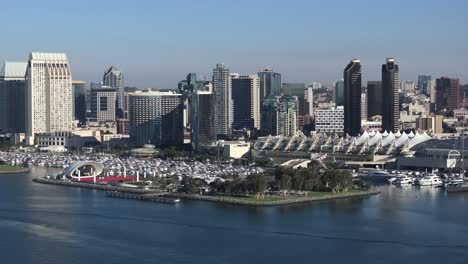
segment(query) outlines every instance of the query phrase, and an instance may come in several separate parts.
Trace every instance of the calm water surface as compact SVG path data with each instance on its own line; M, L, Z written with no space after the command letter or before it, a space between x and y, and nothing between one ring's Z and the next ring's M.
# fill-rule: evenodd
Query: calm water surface
M381 194L377 196L286 207L258 208L235 206L204 202L184 201L177 205L160 204L108 198L100 191L44 185L32 182L33 175L45 175L45 170L36 168L32 173L17 175L0 175L0 258L2 263L200 263L291 263L295 260L299 263L451 263L468 263L468 194L446 194L439 189L429 188L399 188L383 186Z

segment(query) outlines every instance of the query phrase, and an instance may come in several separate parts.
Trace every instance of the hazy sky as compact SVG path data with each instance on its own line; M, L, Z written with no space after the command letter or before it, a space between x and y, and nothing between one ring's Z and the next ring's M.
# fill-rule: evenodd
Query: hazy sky
M353 56L362 60L364 80L380 80L380 67L388 56L395 57L400 67L401 79L416 80L418 74L444 75L458 77L466 84L468 77L468 1L462 0L267 0L124 0L61 0L5 1L1 3L0 19L2 27L2 36L0 42L0 60L26 60L30 51L66 52L69 58L74 79L89 81L100 81L104 70L111 65L116 65L125 72L127 85L134 85L139 87L176 88L179 80L183 79L188 72L195 72L210 79L212 69L217 62L224 62L234 73L254 73L263 66L269 66L282 73L284 82L310 82L315 80L327 84L342 76L342 70Z

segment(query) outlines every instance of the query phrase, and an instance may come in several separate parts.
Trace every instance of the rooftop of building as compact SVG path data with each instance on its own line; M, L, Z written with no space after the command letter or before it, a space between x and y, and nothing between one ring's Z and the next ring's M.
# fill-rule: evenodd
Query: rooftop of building
M0 73L0 77L2 77L6 79L24 79L25 77L26 72L27 68L27 62L15 62L5 61L2 68Z
M145 91L136 91L128 94L128 95L133 96L181 96L181 94L174 91L161 91L147 90Z
M110 68L105 71L104 75L108 75L107 74L111 73L116 76L117 76L121 77L119 76L123 75L123 72L120 70L115 66L111 66Z
M31 60L35 60L54 61L64 61L68 60L67 57L68 56L64 53L52 53L36 52L32 52L30 55L29 59Z

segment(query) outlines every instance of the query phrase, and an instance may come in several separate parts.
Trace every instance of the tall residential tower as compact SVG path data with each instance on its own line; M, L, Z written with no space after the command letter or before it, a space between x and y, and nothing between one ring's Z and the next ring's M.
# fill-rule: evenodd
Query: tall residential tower
M62 53L42 53L34 52L30 54L27 70L27 112L27 143L31 145L34 144L34 136L38 133L48 133L58 131L68 131L72 129L73 118L72 101L72 80L68 60L66 54Z
M398 87L400 83L400 78L398 66L393 58L387 58L387 61L382 66L382 130L386 130L389 132L396 132L400 129L399 125L400 119L400 94L398 91Z
M360 133L361 129L361 86L362 80L361 65L360 60L354 59L345 67L344 73L344 88L345 92L344 113L344 130L345 134L349 134L351 136L356 136Z
M233 107L234 111L233 120L233 129L249 129L260 128L260 78L256 75L237 75L231 77Z
M399 121L400 117L399 104L399 90L398 88L400 83L399 78L399 67L395 62L395 58L387 58L386 63L382 65L382 130L396 133L399 129Z
M217 64L213 71L213 90L215 97L215 128L216 134L229 134L231 131L233 119L233 113L232 94L231 85L230 70L223 64Z

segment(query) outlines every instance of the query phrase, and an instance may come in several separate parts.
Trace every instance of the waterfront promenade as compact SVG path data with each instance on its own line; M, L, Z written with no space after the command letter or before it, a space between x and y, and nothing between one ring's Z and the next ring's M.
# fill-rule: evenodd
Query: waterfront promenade
M249 196L234 196L212 195L205 195L189 194L174 192L169 193L165 192L159 192L155 190L107 185L103 184L96 184L84 182L79 182L56 180L40 177L32 179L35 182L45 184L49 184L68 187L87 188L108 191L113 191L118 192L152 196L156 195L158 196L162 195L173 198L204 201L249 206L278 206L283 205L304 203L324 201L340 199L361 197L379 194L381 192L377 190L353 190L343 193L319 192L310 192L309 196L302 195L276 196L278 195L272 196L267 195L262 198L256 199ZM135 199L138 200L147 200L145 199Z
M307 203L325 201L341 199L362 197L380 194L380 191L376 190L359 191L351 191L344 193L314 193L317 195L303 196L297 196L293 195L289 196L265 196L265 199L256 199L252 197L221 196L211 195L198 195L179 193L171 193L166 196L177 198L213 202L229 204L252 206L277 206L293 204Z

